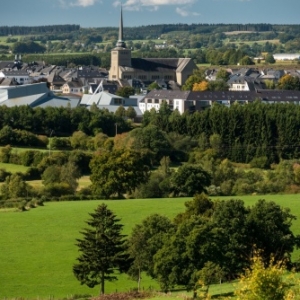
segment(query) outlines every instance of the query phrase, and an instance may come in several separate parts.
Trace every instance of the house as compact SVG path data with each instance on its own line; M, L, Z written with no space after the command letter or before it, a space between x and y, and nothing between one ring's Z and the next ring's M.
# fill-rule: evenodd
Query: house
M259 80L261 79L257 77L256 78L249 76L240 76L235 74L234 76L233 74L227 82L229 86L229 90L232 91L255 91L259 89L264 89L265 87L263 81Z
M82 81L76 80L71 80L73 81L65 82L62 86L62 93L65 94L73 94L82 95L84 91L84 85L80 82Z
M169 90L152 90L146 95L144 99L139 102L139 107L142 113L145 113L145 111L149 111L154 108L157 112L162 104L165 100L168 104L171 110L175 110L176 109L181 113L183 113L187 108L186 106L189 93L191 93L189 91Z
M29 84L33 82L32 78L29 75L27 71L23 70L14 70L6 71L8 70L3 70L1 71L0 72L0 78L7 78L11 79L14 78L20 85L25 84Z
M4 88L12 86L16 86L20 84L14 79L16 78L1 78L0 81L0 88Z
M138 79L138 80L154 82L156 80L170 81L171 80L175 81L182 86L189 76L193 74L193 70L198 68L191 58L131 58L131 50L127 48L123 38L123 25L122 6L121 8L121 14L119 32L119 37L115 47L111 52L111 67L109 73L109 80L123 80Z
M119 96L103 91L92 95L83 94L80 104L89 108L94 104L95 106L96 104L99 109L106 109L114 114L120 106L122 106L126 109L130 106L134 108L136 112L137 118L141 118L142 117L142 113L139 108L138 103L138 99L133 97L127 98L123 98Z
M246 104L257 100L267 104L282 103L292 103L300 105L300 91L280 90L267 90L245 91L206 91L202 92L159 90L153 90L147 94L143 100L139 104L140 109L143 113L152 109L159 110L162 102L165 101L168 103L171 110L177 109L181 114L187 111L193 112L209 108L215 103L229 107L237 103L240 104Z

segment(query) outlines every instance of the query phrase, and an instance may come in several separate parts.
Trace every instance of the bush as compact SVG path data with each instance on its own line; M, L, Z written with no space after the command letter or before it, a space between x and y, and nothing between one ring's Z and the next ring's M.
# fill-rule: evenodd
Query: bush
M71 145L70 140L69 138L59 138L55 137L51 139L50 143L51 149L62 150L67 150L71 149Z
M2 168L0 170L0 182L4 182L6 179L6 177L11 176L11 173Z
M50 197L60 197L63 195L73 195L73 189L66 183L50 183L52 184L48 184L44 189L44 195Z
M251 168L258 168L263 169L270 168L270 163L269 165L268 158L265 156L261 157L257 157L253 158L251 162L250 163Z
M33 180L40 180L41 178L41 174L39 169L35 167L30 167L26 172L23 177L25 181L26 180L28 181Z

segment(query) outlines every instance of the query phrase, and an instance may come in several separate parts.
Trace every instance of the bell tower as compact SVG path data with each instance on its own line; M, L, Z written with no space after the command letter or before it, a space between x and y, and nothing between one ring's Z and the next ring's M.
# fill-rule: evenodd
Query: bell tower
M126 48L126 44L123 38L123 21L122 4L121 6L120 19L118 40L114 49L112 49L111 54L111 67L109 73L109 79L111 80L115 80L122 79L121 76L120 71L120 67L131 67L131 50Z

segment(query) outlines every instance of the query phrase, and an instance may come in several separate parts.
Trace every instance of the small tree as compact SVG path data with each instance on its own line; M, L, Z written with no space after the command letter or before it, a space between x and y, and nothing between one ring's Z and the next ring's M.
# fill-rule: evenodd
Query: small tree
M120 219L117 219L116 215L103 204L97 207L94 213L90 213L91 219L85 222L90 226L82 231L83 239L77 239L77 245L81 254L77 259L78 263L73 266L73 272L75 276L82 284L86 284L88 287L92 288L100 283L100 293L104 295L105 287L105 280L112 281L117 280L115 272L117 270L121 272L126 270L128 262L128 256L126 255L125 236L121 234L123 225L119 224Z
M251 268L246 271L245 275L241 277L239 284L239 288L235 292L238 300L273 300L296 299L295 297L299 291L295 291L293 282L295 278L289 278L289 282L285 281L284 278L285 269L281 262L275 264L271 261L269 266L265 267L263 260L259 255L255 255L252 264Z

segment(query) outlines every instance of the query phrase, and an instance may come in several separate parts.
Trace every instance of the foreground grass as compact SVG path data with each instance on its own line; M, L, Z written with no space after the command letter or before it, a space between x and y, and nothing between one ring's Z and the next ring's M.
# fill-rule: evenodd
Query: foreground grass
M49 297L62 298L77 294L83 294L98 295L99 287L92 289L80 285L72 273L72 268L78 254L75 244L76 238L80 238L80 230L86 226L85 222L89 217L88 213L93 211L98 205L104 202L121 218L121 222L124 226L124 233L129 235L134 225L141 222L144 218L154 213L158 213L172 218L178 213L184 210L184 204L189 198L172 199L123 200L111 201L103 201L99 200L89 201L46 203L44 207L40 207L23 213L8 210L0 212L0 226L1 230L0 241L0 299L20 297L31 299L36 298L44 299ZM253 196L237 197L244 200L246 204L251 206L259 199L273 200L283 207L291 207L292 213L299 218L293 223L293 232L300 235L300 195L279 195L269 196ZM117 282L107 283L106 292L127 291L137 286L135 282L128 279L127 275L122 275ZM210 294L224 294L233 290L233 286L229 284L215 285L210 290ZM158 284L143 275L142 284L143 289L158 289ZM299 252L294 252L294 259L299 258Z

